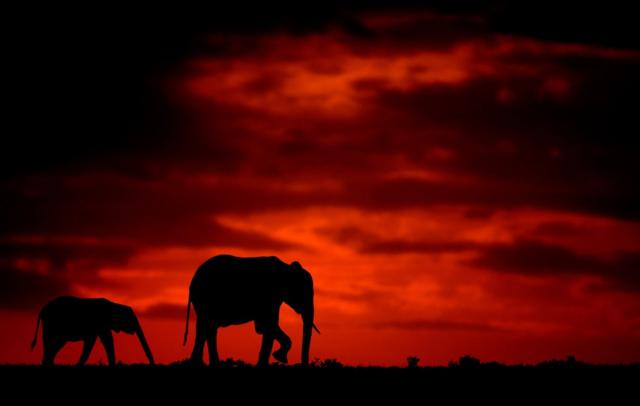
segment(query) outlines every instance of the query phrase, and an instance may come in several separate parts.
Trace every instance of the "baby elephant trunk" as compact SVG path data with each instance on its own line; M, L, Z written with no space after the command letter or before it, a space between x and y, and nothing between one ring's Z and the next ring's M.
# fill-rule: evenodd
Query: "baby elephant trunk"
M146 339L142 329L140 325L138 323L138 326L136 330L136 334L145 353L145 354L149 361L150 365L155 365L155 362L153 356Z
M312 329L314 326L314 312L313 305L311 305L311 308L306 310L303 314L303 336L302 340L301 363L305 366L309 364L309 356L311 340L312 333Z

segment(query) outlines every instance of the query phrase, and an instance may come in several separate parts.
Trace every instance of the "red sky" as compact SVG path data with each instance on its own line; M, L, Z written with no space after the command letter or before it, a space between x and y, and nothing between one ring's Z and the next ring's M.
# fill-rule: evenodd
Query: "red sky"
M188 283L199 263L220 252L243 256L276 255L286 262L297 260L315 277L317 323L323 333L312 342L312 358L336 358L348 364L403 365L407 356L418 356L427 364L443 364L464 354L505 362L534 362L571 355L592 362L640 362L640 201L635 185L639 166L629 134L637 134L636 105L640 51L629 45L496 30L482 13L440 13L433 10L365 10L352 13L353 21L332 20L302 31L279 26L256 30L203 30L191 46L148 69L144 63L119 65L102 53L110 69L75 52L72 61L85 61L88 67L63 97L38 86L30 97L60 104L45 138L40 125L29 126L9 144L11 153L26 155L31 139L44 139L45 149L30 153L33 160L5 170L1 179L0 282L0 362L37 363L42 350L28 351L39 307L60 293L107 298L134 306L158 361L165 363L188 357L191 347L181 347ZM250 325L225 329L220 339L221 356L256 360L260 340ZM120 335L116 349L120 358L134 363L145 359L134 338ZM300 322L290 309L283 310L283 324L294 340L293 361L299 358ZM45 63L35 81L42 84L57 80ZM71 363L80 355L78 345L64 349L60 359ZM91 360L106 362L103 350L97 346Z

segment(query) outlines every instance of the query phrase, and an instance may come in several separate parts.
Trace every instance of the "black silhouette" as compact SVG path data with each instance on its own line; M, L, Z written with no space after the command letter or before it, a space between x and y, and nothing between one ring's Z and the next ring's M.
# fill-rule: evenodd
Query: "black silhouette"
M598 365L569 360L554 360L535 365L507 365L494 362L483 362L476 367L466 368L453 361L450 367L428 365L406 368L395 367L342 365L335 359L312 360L308 369L281 365L269 369L253 367L240 360L221 360L219 368L194 368L191 362L186 360L150 367L135 365L120 366L114 369L105 366L44 368L28 365L0 364L0 374L2 378L2 394L8 399L37 399L42 396L45 405L57 401L65 406L80 403L89 404L99 396L101 401L117 405L123 403L123 398L150 405L164 404L167 399L179 397L180 403L197 405L223 392L230 395L230 403L246 401L264 404L266 397L278 398L278 403L300 404L300 397L284 392L284 383L304 395L312 394L314 400L327 401L347 400L356 403L374 404L382 398L401 404L416 404L416 398L458 400L471 404L478 404L486 399L488 404L496 404L496 399L504 399L515 403L524 398L538 400L540 404L558 399L561 404L572 404L578 399L580 405L590 404L581 398L610 400L615 404L627 404L636 397L640 372L640 364Z
M302 356L302 365L308 365L312 328L319 332L314 323L313 277L297 262L287 264L276 257L241 258L228 255L219 255L208 260L198 268L191 282L187 312L187 323L184 340L186 345L189 323L189 312L191 303L197 315L196 336L191 361L195 363L202 363L204 344L206 339L209 348L210 366L219 363L217 348L217 329L222 327L254 321L256 332L263 336L258 362L259 367L268 365L274 339L278 341L281 347L272 354L277 361L288 363L287 354L291 347L291 340L279 326L279 310L283 302L287 304L302 317L303 323Z
M408 357L407 358L407 367L410 368L417 368L419 364L420 360L420 358L416 356L410 356Z
M40 312L31 349L35 348L37 341L39 326L42 321L42 332L43 352L42 365L53 365L56 354L68 341L84 341L83 350L77 365L84 365L88 359L97 338L99 337L106 351L109 365L115 365L115 354L112 331L130 334L136 334L149 361L153 366L154 359L136 315L131 307L109 301L103 298L90 299L67 296L63 296L55 299L44 306Z

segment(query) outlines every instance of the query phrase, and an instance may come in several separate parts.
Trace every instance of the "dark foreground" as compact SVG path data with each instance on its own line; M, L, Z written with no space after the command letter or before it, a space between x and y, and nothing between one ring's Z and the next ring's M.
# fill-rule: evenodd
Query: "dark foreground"
M393 399L402 403L431 399L442 399L454 401L484 400L520 403L529 400L605 400L612 404L625 403L636 397L640 386L640 365L593 365L559 363L536 366L504 366L493 364L467 366L411 368L353 367L273 367L262 369L244 366L230 366L213 368L178 365L165 366L123 365L111 368L104 366L89 366L83 367L59 366L47 368L36 366L0 366L2 394L27 401L43 400L50 402L73 404L136 402L164 404L179 399L181 404L195 399L199 403L220 404L254 402L300 404L300 394L312 404L316 400L335 402L347 400L374 401Z

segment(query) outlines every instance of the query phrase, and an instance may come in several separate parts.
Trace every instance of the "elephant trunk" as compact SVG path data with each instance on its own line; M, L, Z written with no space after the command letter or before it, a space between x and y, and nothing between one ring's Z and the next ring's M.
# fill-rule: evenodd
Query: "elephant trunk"
M309 364L309 358L311 339L312 333L312 329L314 325L314 309L312 304L309 310L303 313L303 331L302 344L301 363L305 366Z
M150 365L155 365L155 362L151 351L145 337L142 329L140 325L138 323L138 326L136 330L136 334L145 353L145 354L149 361Z

